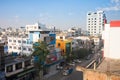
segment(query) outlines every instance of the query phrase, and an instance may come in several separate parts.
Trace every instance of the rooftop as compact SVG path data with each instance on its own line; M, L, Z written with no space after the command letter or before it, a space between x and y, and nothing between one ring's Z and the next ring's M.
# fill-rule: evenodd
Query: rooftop
M120 59L115 59L105 58L102 62L97 69L98 70L105 72L108 72L116 74L120 74Z

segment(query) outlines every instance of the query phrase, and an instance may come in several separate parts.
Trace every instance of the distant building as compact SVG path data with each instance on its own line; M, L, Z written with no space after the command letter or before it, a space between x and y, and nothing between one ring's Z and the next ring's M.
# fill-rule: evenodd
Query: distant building
M106 23L106 16L104 12L105 11L98 11L96 12L91 12L87 13L87 27L88 35L93 36L101 36L102 34L103 29L104 31L104 23Z
M62 52L61 55L63 55L63 56L67 54L70 54L72 50L71 42L72 44L71 40L67 40L57 39L56 42L56 48L60 48Z
M26 25L25 30L26 28L26 32L28 35L29 31L33 30L35 30L33 31L42 29L46 30L47 29L45 25L41 24L39 22L37 23L33 24L35 25Z
M81 36L81 28L73 27L69 29L68 30L68 35L71 36Z
M104 57L106 57L116 59L120 59L120 46L119 48L120 42L120 36L119 38L120 32L120 20L116 21L111 21L110 24L105 24L105 31L103 32L104 46Z
M12 53L10 54L14 53L19 54L24 54L28 55L32 54L32 42L31 44L28 38L28 37L19 36L17 37L8 37L8 53Z
M56 38L56 34L54 33L55 32L48 29L44 26L40 26L43 24L36 23L35 25L26 25L27 36L25 32L24 34L22 33L21 35L11 36L8 37L8 53L15 53L23 55L23 54L28 55L32 54L33 48L33 43L38 42L40 39L40 41L44 41L48 43L46 44L49 44L50 48L52 47L55 48Z

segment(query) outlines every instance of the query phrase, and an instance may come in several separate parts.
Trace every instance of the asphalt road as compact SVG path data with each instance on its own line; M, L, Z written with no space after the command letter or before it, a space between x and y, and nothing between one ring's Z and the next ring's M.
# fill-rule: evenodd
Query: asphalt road
M93 59L97 58L98 53L95 53L94 55L93 53L91 59L87 60L84 59L80 61L83 61L81 63L77 63L75 64L77 65L73 67L74 69L72 73L66 76L62 75L62 71L60 71L56 74L52 76L51 76L45 80L83 80L83 73L79 71L77 71L75 70L76 66L82 66L83 67L87 66Z

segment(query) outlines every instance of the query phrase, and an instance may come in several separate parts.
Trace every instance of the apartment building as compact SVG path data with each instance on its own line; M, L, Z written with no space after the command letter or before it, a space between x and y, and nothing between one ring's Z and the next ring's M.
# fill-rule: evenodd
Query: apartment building
M104 23L106 23L106 16L104 12L105 11L98 11L96 12L91 12L87 13L87 26L86 24L87 27L88 35L93 36L101 36L102 34L103 29L104 31Z
M38 23L33 24L35 25L26 25L25 28L27 34L30 32L28 31L35 30L40 30L41 28L45 30L47 29L46 26L38 22Z
M42 41L46 41L49 45L50 46L55 47L55 45L56 39L55 41L56 37L55 39L56 36L54 32L55 31L52 31L48 29L44 26L41 26L41 24L37 23L33 26L34 25L26 25L26 31L28 31L28 32L27 36L26 33L19 35L20 34L13 36L9 36L8 39L8 53L16 53L21 55L26 54L24 55L28 55L32 54L33 48L33 43L38 42L38 40Z
M73 27L69 29L68 30L68 35L71 36L81 36L81 28Z
M28 55L32 54L32 42L31 44L27 36L17 36L15 37L11 36L13 37L8 37L8 53L15 53L23 55L22 54Z
M5 72L6 80L33 80L34 78L34 72L35 70L33 66L31 57L26 57L18 56L14 57L13 55L6 55L5 60Z

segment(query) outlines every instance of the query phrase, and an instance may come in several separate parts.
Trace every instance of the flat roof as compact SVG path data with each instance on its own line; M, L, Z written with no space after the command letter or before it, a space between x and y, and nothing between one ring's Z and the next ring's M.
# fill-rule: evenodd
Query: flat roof
M120 74L120 59L115 59L105 58L102 62L97 69L98 70L105 72L115 73L116 74Z

